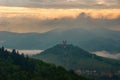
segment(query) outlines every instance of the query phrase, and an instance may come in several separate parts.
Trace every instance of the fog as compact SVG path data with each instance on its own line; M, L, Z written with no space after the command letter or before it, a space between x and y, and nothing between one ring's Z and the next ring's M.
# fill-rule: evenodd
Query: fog
M31 56L42 52L44 50L16 50L21 54L27 55ZM13 50L11 49L6 49L11 52Z
M97 52L92 52L92 53L97 55L100 56L109 58L116 59L120 59L120 53L110 53L106 51L95 51Z
M93 54L97 54L95 55L108 58L115 59L119 59L120 61L120 53L110 53L106 51L98 51L94 52L90 52ZM33 55L38 54L44 51L42 50L15 50L17 51L21 54L32 56ZM11 49L6 49L11 52L13 50Z

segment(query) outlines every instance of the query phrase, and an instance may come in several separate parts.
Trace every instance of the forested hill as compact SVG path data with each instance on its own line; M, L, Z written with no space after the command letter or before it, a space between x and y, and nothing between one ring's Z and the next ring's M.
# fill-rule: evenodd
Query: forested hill
M42 61L34 59L32 59L27 56L24 56L22 53L21 55L17 53L15 49L14 48L12 52L10 52L4 49L4 47L3 47L1 48L0 49L0 80L89 80L85 78L77 75L72 71L67 71L62 67L56 67L55 65L51 64L45 63Z
M119 60L117 60L101 57L94 54L92 54L85 50L77 46L70 44L58 44L54 46L45 50L39 54L32 56L35 58L40 59L44 61L49 63L53 63L57 65L65 67L66 69L79 70L77 69L84 70L95 70L99 72L100 70L100 72L105 71L115 71L115 72L119 70L120 70L120 64Z

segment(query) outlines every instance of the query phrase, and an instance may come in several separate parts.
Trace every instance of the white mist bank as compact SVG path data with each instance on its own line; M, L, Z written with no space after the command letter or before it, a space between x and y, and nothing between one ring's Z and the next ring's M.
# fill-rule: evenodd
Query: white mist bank
M32 55L37 54L42 52L44 50L19 50L20 53L24 53L26 55Z
M108 58L115 59L120 59L120 53L110 53L106 51L97 51L95 52L90 52L93 54L97 54L95 55ZM22 53L26 55L30 55L29 56L37 54L42 52L43 51L45 50L18 50L16 49L21 55ZM13 50L11 49L6 49L11 52Z
M97 52L92 52L92 53L97 55L98 56L102 56L103 57L115 59L120 59L120 53L110 53L106 51L95 51Z
M25 55L29 55L29 56L37 54L42 52L44 50L19 50L15 49L21 54L23 53ZM13 50L11 49L6 49L11 52Z

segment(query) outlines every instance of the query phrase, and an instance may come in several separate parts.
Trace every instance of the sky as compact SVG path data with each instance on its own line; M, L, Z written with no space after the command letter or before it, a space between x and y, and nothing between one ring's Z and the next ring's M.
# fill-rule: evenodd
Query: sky
M77 28L92 29L99 28L103 28L120 31L120 0L0 0L0 31L6 31L22 33L35 32L43 33L44 32L50 31L50 30L62 28L63 29Z

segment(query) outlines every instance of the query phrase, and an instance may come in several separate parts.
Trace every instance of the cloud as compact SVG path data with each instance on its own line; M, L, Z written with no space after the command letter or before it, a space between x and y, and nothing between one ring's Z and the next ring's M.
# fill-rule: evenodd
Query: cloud
M17 17L13 17L15 18L4 18L2 19L1 17L2 21L0 25L0 30L3 31L17 32L20 33L35 32L40 32L38 33L46 32L54 28L55 27L50 27L46 25L43 25L42 22L44 22L38 19L32 18Z
M4 17L2 16L9 17L17 17L15 16L19 17L23 16L21 17L31 17L43 19L49 18L47 19L51 18L55 18L70 17L76 17L78 14L79 16L79 14L81 10L77 9L58 9L50 8L52 9L40 8L31 8L17 7L0 7L0 15L1 13L0 17Z
M27 55L31 56L42 52L44 50L18 50L20 54L24 53L22 54ZM11 52L12 52L12 49L6 49Z
M117 31L120 31L120 25L112 27L108 28L111 30Z
M114 19L113 17L113 19L109 18L111 19L107 18L103 17L103 16L99 18L100 17L96 18L97 17L93 18L95 17L88 15L90 14L84 13L80 13L80 15L75 18L63 18L57 19L47 20L43 22L43 24L53 27L66 29L75 28L91 29L109 29L113 30L117 29L118 30L117 28L120 28L120 23L119 25L120 19L120 17L118 17ZM117 26L119 27L114 27Z
M120 28L120 23L119 25L120 19L120 10L118 9L98 9L100 10L94 9L58 9L50 8L52 9L40 8L33 8L15 7L0 7L0 31L7 31L23 33L32 32L38 32L40 33L49 31L55 29L61 28L65 29L74 28L83 28L88 29L101 28L105 28L113 30L119 30Z
M108 19L118 18L120 15L120 9L58 9L50 8L52 9L40 8L32 8L16 7L0 7L0 17L4 17L2 16L9 17L17 17L15 16L19 17L17 16L22 17L20 16L24 17L28 17L29 16L33 17L37 18L36 17L41 19L52 18L59 18L68 17L72 17L74 18L78 16L79 14L84 12L85 13L89 16L93 18L110 18Z
M51 30L60 28L63 29L77 28L92 29L100 28L102 29L107 28L105 29L110 29L114 30L120 27L119 21L120 23L120 17L114 19L113 17L113 19L109 18L111 19L103 18L91 18L93 17L88 15L90 14L85 13L81 13L75 18L71 17L67 17L55 18L44 19L33 17L22 17L18 16L14 17L1 17L0 20L0 30L3 31L19 32L20 33L35 32L40 32L38 33L46 32ZM119 27L114 27L117 26Z
M120 1L118 0L0 0L0 5L5 6L12 6L16 7L14 6L27 7L32 7L47 8L120 8L119 3Z
M120 53L110 53L106 51L98 51L96 52L92 52L92 53L97 55L100 56L109 58L116 59L120 59Z

